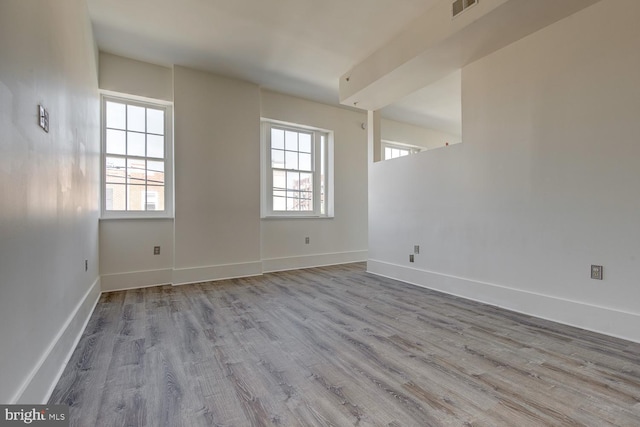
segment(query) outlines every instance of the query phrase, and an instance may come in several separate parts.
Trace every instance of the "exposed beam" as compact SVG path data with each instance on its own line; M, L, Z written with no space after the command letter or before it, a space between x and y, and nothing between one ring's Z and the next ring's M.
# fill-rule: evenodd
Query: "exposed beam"
M452 0L441 0L424 14L416 19L386 45L355 66L341 77L339 85L341 104L368 110L378 110L438 80L457 69L462 67L599 1L593 0L482 0L454 18L450 17Z

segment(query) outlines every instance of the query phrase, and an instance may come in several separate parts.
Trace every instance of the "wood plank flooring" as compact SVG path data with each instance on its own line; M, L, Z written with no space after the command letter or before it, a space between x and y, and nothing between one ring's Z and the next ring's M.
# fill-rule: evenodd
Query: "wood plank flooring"
M70 404L71 425L78 426L544 426L576 425L597 426L640 426L640 345L480 304L367 274L362 263L176 287L166 286L103 294L75 351L49 402Z

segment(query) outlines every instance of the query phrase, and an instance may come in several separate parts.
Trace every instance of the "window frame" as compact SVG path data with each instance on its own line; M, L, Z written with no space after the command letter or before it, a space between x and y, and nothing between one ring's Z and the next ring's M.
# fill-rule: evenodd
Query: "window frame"
M101 165L101 219L130 219L173 218L174 214L173 160L173 106L171 102L126 95L107 93L101 93L100 126L101 130L101 151L100 155ZM164 210L159 211L135 210L106 210L106 204L107 200L106 159L109 155L106 151L106 136L107 132L106 121L106 104L109 101L133 106L164 110ZM161 159L152 157L121 155L125 159L131 157L148 159L152 161L161 161ZM146 188L142 192L154 191Z
M334 214L333 209L333 131L315 127L265 118L261 118L261 219L280 218L288 219L298 218L333 218ZM273 206L273 170L293 170L295 169L273 168L271 153L271 132L273 128L313 134L312 142L313 184L313 211L274 211ZM322 162L322 136L325 136L324 151L324 171L321 166ZM321 191L323 183L321 178L324 174L324 204L321 203ZM304 172L298 169L294 170Z
M381 160L392 160L396 158L405 157L419 153L426 150L426 148L408 144L394 141L386 140L381 140ZM406 155L387 159L385 154L386 148L403 150L410 152Z

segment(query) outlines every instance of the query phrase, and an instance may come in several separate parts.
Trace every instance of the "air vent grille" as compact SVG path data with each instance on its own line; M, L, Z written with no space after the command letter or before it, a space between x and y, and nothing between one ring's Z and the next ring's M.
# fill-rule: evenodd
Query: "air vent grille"
M452 16L454 17L466 10L468 8L478 3L478 0L454 0L452 4Z

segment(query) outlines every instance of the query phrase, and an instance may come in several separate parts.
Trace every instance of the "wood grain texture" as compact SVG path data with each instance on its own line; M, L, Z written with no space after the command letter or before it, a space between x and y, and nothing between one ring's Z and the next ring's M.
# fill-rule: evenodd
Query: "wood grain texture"
M104 294L49 402L70 404L71 426L564 426L640 426L640 344L634 343L546 321L367 274L362 263L176 287L165 286Z

